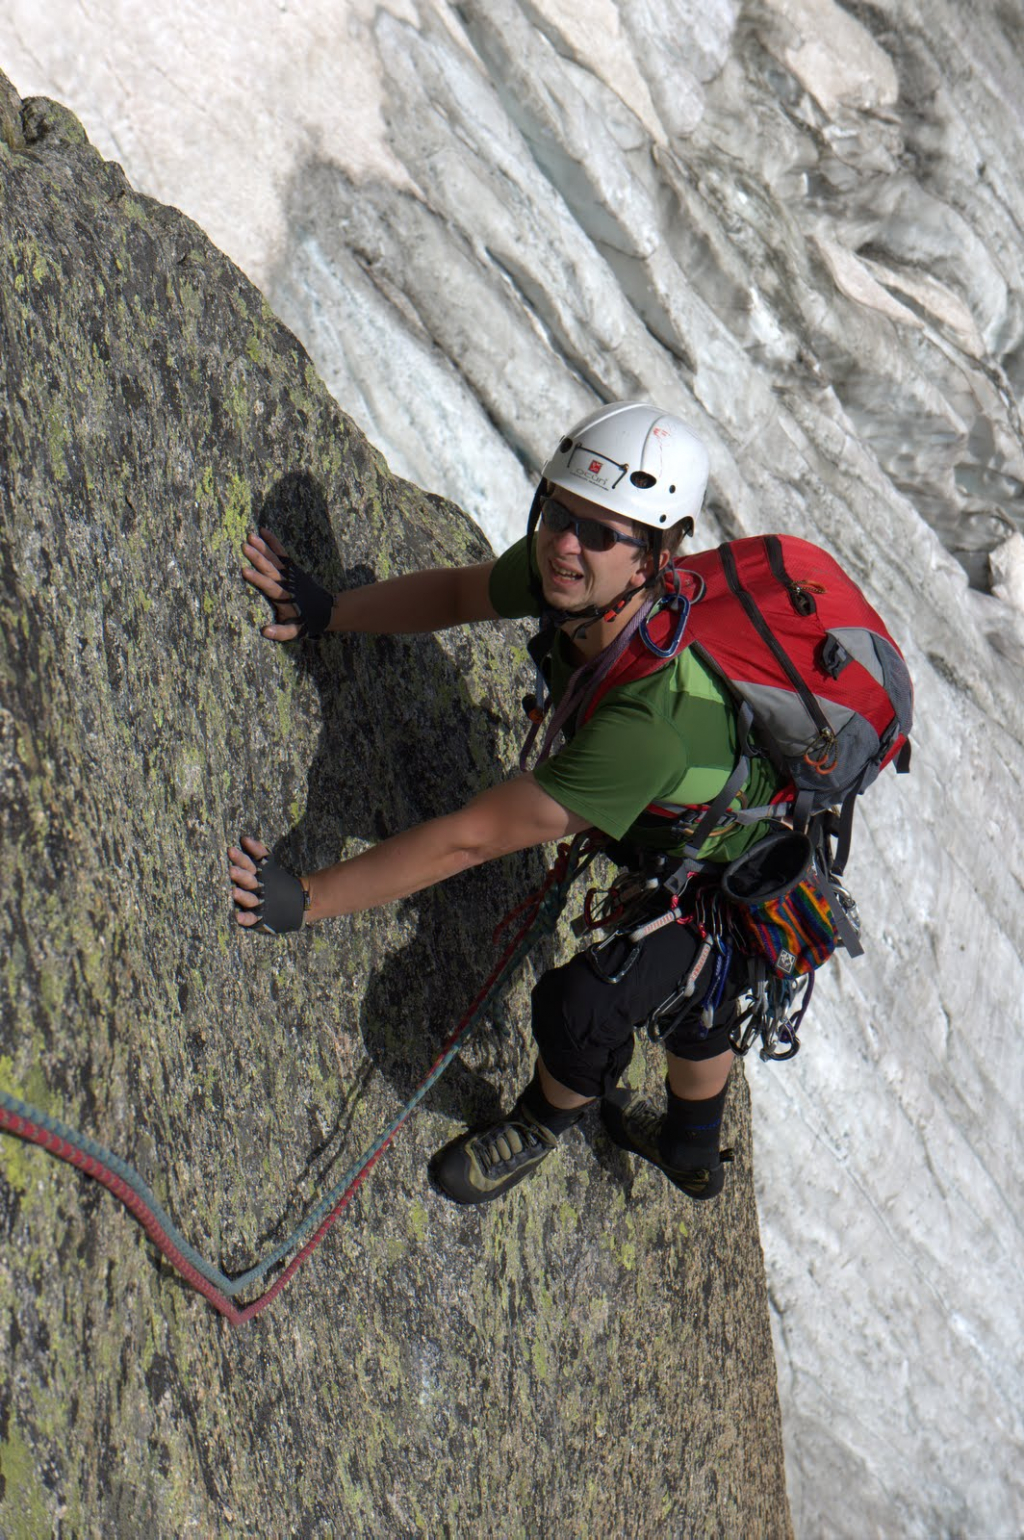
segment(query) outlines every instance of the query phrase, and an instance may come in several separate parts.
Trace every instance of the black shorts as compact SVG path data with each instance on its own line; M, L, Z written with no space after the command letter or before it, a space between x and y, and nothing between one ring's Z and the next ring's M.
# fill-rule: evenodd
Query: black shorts
M630 962L633 945L623 936L578 953L567 963L544 973L532 992L532 1028L541 1058L552 1076L571 1090L588 1097L598 1097L617 1083L632 1058L634 1032L685 982L703 945L701 937L686 925L673 924L655 932L639 944L638 955ZM692 993L657 1024L665 1048L682 1059L703 1060L717 1056L730 1048L729 1035L737 1015L737 999L746 986L746 967L734 961L709 1030L702 1023L701 1006L713 974L715 955L713 951L702 965Z

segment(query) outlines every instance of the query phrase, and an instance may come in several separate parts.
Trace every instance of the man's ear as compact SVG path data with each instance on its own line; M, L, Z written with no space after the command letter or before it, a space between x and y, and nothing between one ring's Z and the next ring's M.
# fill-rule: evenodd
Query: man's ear
M646 584L656 571L660 573L664 568L669 559L669 554L665 550L659 553L656 566L652 554L649 549L640 559L637 566L630 579L630 585L638 587Z

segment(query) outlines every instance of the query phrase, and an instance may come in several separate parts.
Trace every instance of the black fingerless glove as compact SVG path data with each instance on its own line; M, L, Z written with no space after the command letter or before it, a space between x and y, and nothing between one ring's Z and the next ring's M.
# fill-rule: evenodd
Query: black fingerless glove
M288 599L297 609L301 636L316 639L324 634L330 621L335 597L309 574L289 559L285 562L280 584L288 591Z
M308 895L298 877L281 866L268 856L257 865L259 906L256 911L263 929L275 935L302 929L304 912L308 902Z

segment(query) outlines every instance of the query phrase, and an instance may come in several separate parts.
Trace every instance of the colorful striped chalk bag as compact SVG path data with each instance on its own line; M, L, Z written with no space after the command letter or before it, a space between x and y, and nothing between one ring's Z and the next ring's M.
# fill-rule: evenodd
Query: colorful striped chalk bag
M775 973L788 979L812 972L828 960L839 943L842 920L851 918L852 902L844 902L827 878L819 877L813 844L806 834L782 828L766 837L726 868L721 881L721 894L730 901L733 934L743 951L761 954ZM838 903L844 911L838 924L833 914Z

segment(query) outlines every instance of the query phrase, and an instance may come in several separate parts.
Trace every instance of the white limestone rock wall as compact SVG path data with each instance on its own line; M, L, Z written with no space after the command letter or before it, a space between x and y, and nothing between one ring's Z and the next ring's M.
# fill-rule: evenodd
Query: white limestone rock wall
M460 500L500 544L517 532L537 466L561 426L601 397L646 395L678 410L708 437L714 466L706 538L782 527L827 544L851 566L905 644L917 684L914 776L885 778L866 801L850 876L865 922L868 958L823 973L800 1057L790 1066L752 1066L763 1232L774 1302L790 1486L798 1535L1013 1536L1024 1522L1020 1280L1024 856L1018 825L1024 774L1022 441L1016 399L1024 378L1021 236L1024 67L1015 14L943 0L841 6L830 0L689 3L685 0L491 0L205 7L104 0L85 10L14 0L0 19L0 59L19 89L60 96L140 186L184 208L245 267L307 344L327 382L400 472Z

